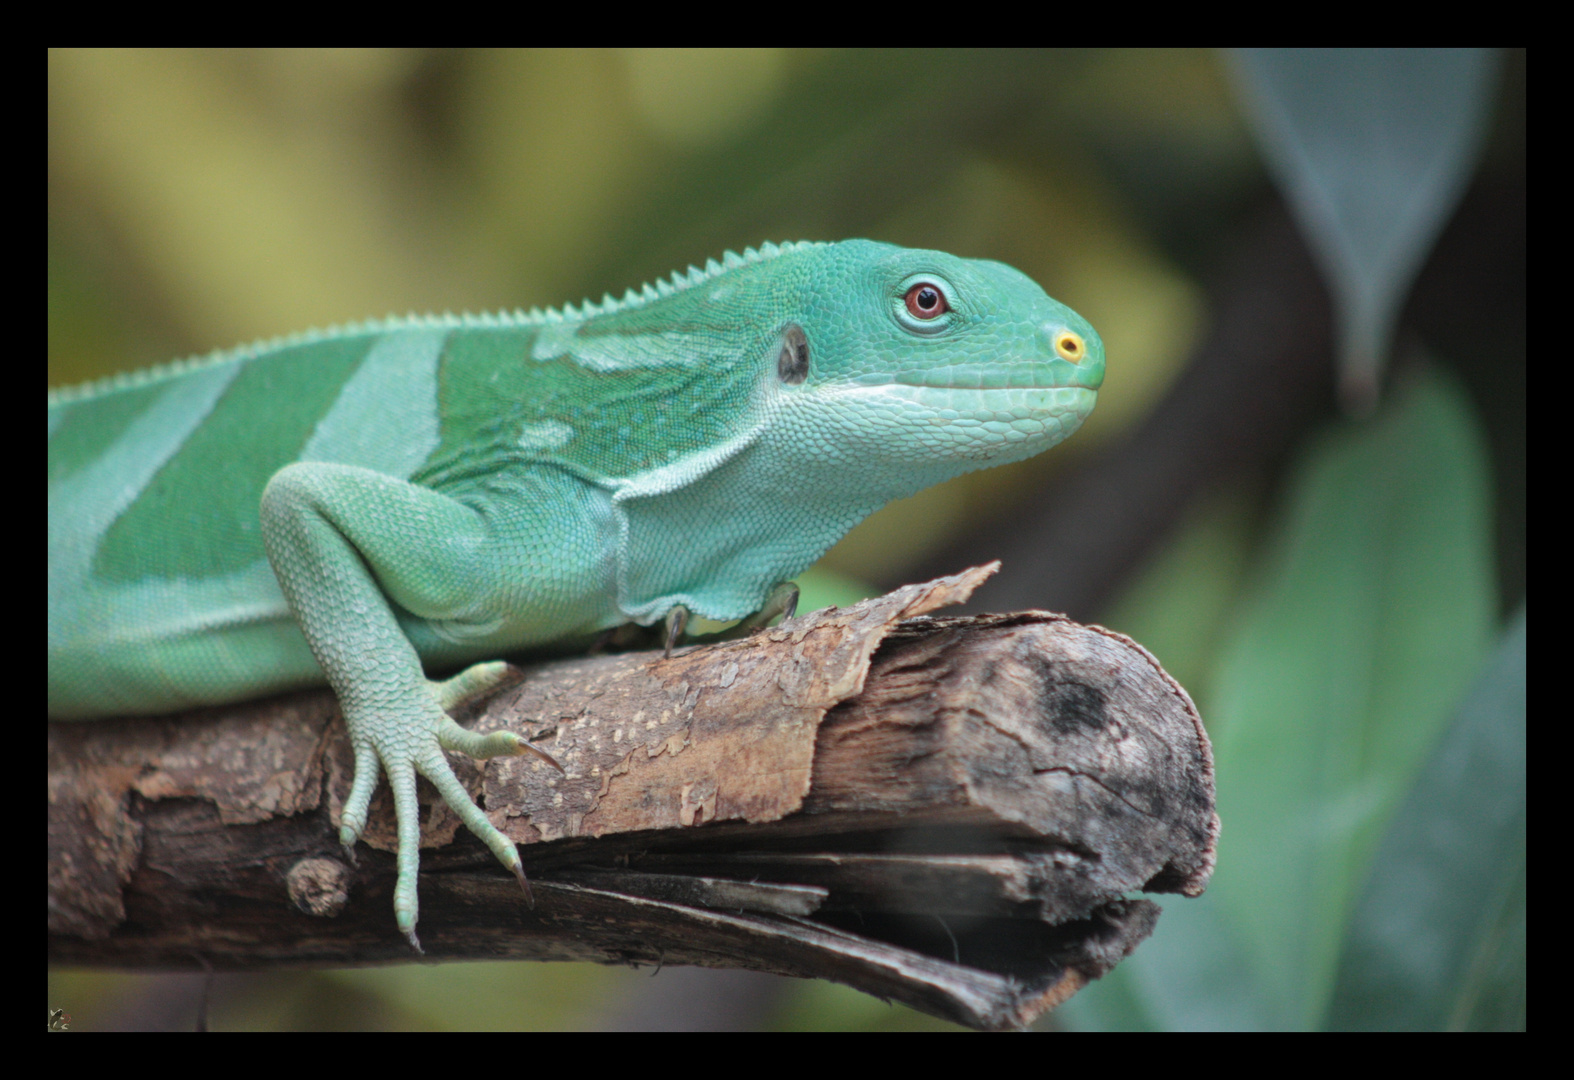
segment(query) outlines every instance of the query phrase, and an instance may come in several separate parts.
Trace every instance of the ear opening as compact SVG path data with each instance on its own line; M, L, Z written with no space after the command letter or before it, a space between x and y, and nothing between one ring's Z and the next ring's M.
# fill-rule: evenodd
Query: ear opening
M787 323L781 331L777 368L780 381L788 385L797 385L803 383L807 377L809 366L809 348L806 335L801 327L795 323Z

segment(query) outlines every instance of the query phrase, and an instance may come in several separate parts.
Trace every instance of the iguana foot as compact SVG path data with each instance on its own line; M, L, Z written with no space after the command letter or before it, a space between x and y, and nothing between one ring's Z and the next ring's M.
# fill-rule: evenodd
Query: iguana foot
M533 905L533 898L516 847L480 810L453 772L443 752L447 749L481 759L530 754L563 772L562 766L552 757L513 732L474 733L459 726L445 710L495 688L507 677L507 664L496 662L476 665L443 682L427 682L426 700L411 702L408 711L382 703L345 710L355 756L354 778L341 815L340 843L352 851L364 828L380 765L387 774L393 794L398 837L397 872L394 901L397 925L415 950L422 952L417 935L420 820L416 792L416 773L426 776L461 820L519 880L526 899Z

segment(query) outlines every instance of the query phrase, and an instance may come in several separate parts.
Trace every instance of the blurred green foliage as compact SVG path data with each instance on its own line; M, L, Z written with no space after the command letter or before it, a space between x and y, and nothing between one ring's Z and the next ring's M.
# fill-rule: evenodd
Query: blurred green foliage
M1473 175L1492 110L1498 74L1498 52L1485 48L1380 49L1278 49L1244 49L1233 54L1242 96L1254 116L1259 141L1302 226L1303 233L1321 263L1338 305L1341 340L1341 397L1354 412L1375 408L1400 310L1423 263Z
M805 580L805 607L856 600L984 519L1010 529L1012 512L1058 473L1093 462L1154 411L1209 328L1201 276L1231 228L1270 188L1256 139L1277 140L1275 176L1292 189L1296 132L1247 125L1227 61L1204 51L973 52L655 51L53 51L49 55L49 384L60 385L305 328L401 311L525 308L601 296L762 240L870 238L1012 263L1092 321L1106 341L1110 375L1086 430L1042 459L968 476L884 509L852 533ZM1447 371L1474 358L1458 338L1424 343L1442 363L1412 359L1366 421L1339 420L1283 461L1254 462L1196 501L1107 605L1101 620L1145 643L1195 695L1216 740L1222 836L1216 883L1201 900L1170 899L1154 938L1049 1020L1049 1026L1122 1028L1523 1027L1524 629L1501 636L1493 547L1503 470L1489 465L1505 420L1484 439L1474 400ZM661 990L647 973L560 964L458 965L262 976L220 986L215 1028L592 1028L612 1021L620 1001ZM792 983L763 1024L816 1028L948 1027L830 985ZM84 1028L127 1020L161 986L156 977L56 972L49 996ZM1392 273L1371 324L1392 328L1409 286ZM1483 792L1459 768L1483 758L1497 763ZM1479 124L1488 87L1456 110L1458 123ZM1299 92L1317 98L1318 76L1292 55ZM1435 238L1453 205L1436 199L1422 234ZM1381 55L1348 61L1383 73Z

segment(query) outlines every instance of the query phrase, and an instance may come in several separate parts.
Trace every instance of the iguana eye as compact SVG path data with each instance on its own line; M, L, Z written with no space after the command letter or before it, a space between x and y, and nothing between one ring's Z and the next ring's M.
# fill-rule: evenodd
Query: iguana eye
M1077 334L1068 330L1064 330L1057 334L1054 340L1054 347L1059 356L1072 363L1078 363L1085 356L1086 348L1083 339Z
M912 286L906 293L905 301L908 312L916 318L924 320L931 320L937 318L950 310L944 295L939 288L929 282L921 282Z

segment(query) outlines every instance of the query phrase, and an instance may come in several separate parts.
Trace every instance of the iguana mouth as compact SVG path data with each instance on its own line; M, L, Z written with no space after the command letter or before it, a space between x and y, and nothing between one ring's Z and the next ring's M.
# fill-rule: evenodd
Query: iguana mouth
M1094 392L1102 385L1103 363L1078 365L1060 360L1055 361L1007 364L994 367L970 364L934 366L860 375L855 381L859 386L900 385L941 390L973 391L1078 389Z
M1093 389L1076 386L1025 387L1005 389L931 386L890 382L844 389L838 393L855 395L873 404L879 400L883 408L927 414L919 422L942 427L975 428L981 437L997 436L1008 443L1052 437L1058 439L1070 434L1093 410L1097 395Z

